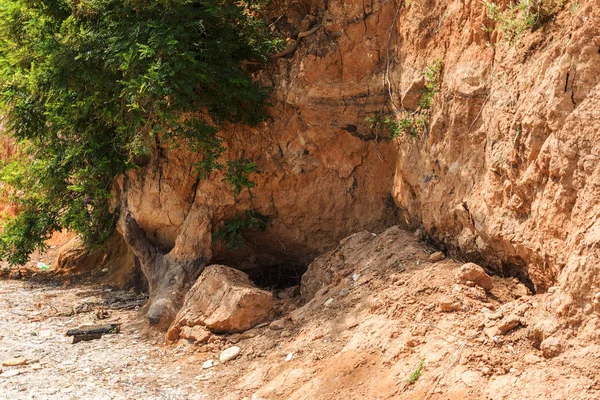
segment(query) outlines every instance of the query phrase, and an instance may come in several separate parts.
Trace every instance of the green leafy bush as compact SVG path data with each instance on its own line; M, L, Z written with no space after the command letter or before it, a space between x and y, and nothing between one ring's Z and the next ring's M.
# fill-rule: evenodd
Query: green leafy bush
M6 116L9 129L18 140L20 156L2 169L2 180L16 189L15 200L23 212L7 223L0 238L0 257L20 264L55 231L66 228L79 233L90 244L101 244L109 238L118 216L110 212L111 183L115 177L134 167L140 156L148 155L159 140L181 143L204 155L197 165L200 176L205 178L214 170L223 170L237 191L251 185L246 176L237 180L231 178L238 171L246 175L254 170L250 162L244 159L238 168L235 160L221 161L225 149L218 134L220 124L227 121L253 124L264 120L267 92L256 85L241 67L244 61L266 62L269 55L280 48L280 41L271 35L259 16L260 4L256 2L169 0L50 0L42 2L26 0L0 0L0 107Z
M525 31L537 29L552 19L557 12L561 10L566 2L565 0L519 0L516 2L510 2L508 6L504 9L494 2L484 1L488 17L494 21L499 26L503 33L503 39L511 45L514 45Z
M423 75L425 79L425 89L421 98L419 102L419 105L422 110L428 110L432 107L435 94L439 91L439 87L441 82L441 75L443 64L441 60L435 59L431 65L427 66L423 72Z
M268 220L267 218L254 211L247 211L244 217L240 217L237 213L234 218L226 220L223 224L213 235L213 239L216 241L222 240L229 249L234 250L239 250L245 248L246 241L243 235L243 231L250 230L258 230L263 231L266 229Z
M414 114L405 111L402 118L396 119L393 115L381 113L374 114L366 117L365 120L371 129L381 131L386 131L388 134L390 139L394 139L400 136L400 134L406 134L414 138L423 127L425 123L424 119L419 117Z

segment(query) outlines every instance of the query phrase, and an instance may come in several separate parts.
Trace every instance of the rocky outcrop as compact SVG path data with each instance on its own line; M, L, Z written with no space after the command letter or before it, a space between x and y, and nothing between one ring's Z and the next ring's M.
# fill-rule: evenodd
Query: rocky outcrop
M179 338L183 329L184 335L188 335L186 327L192 327L201 326L215 333L231 333L242 332L251 328L269 316L274 306L272 293L256 288L243 272L221 265L212 265L205 268L205 269L187 295L183 306L177 315L167 334L167 341L172 342Z
M334 247L340 238L363 229L374 231L401 222L422 230L449 255L476 261L498 275L517 277L532 290L542 292L554 285L562 285L566 307L585 308L600 290L597 260L600 256L600 225L597 221L600 174L598 130L599 112L600 11L595 2L583 2L577 7L563 10L532 32L526 30L513 46L506 45L481 1L369 2L309 1L273 3L275 26L294 41L300 32L313 32L296 43L295 51L277 59L272 67L255 72L256 78L272 89L271 119L257 127L225 126L222 132L229 158L253 158L260 172L250 175L256 186L236 196L217 171L208 180L199 181L191 166L200 156L159 143L147 163L129 174L129 188L121 193L128 199L130 213L153 245L185 262L212 253L212 262L225 262L245 270L288 264L307 265L315 256ZM370 128L364 118L381 112L397 117L399 107L414 111L424 91L423 70L438 59L443 65L426 132L390 141L386 132ZM210 237L223 221L251 209L271 219L265 232L245 232L247 250L232 253Z
M394 48L393 93L399 97L423 80L420 71L433 57L444 62L443 82L435 99L429 132L415 139L403 138L397 143L399 154L394 186L394 198L414 228L421 226L433 239L447 247L453 255L461 254L491 267L499 274L517 276L538 293L559 282L572 297L572 301L581 306L590 301L598 288L599 226L597 222L600 171L598 160L600 44L600 14L596 2L588 2L572 9L567 8L535 31L523 33L514 46L508 46L496 32L486 33L481 26L495 27L480 1L414 3L401 10L397 30L393 36Z
M103 248L93 250L77 236L73 237L60 247L54 263L57 275L73 275L91 273L96 273L99 281L107 282L119 288L129 288L133 286L144 287L143 278L138 274L133 253L119 234L115 233Z

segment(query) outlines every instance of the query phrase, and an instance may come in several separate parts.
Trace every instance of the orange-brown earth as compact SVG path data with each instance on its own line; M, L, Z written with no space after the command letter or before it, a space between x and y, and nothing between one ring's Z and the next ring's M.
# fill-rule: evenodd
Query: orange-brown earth
M573 330L560 329L545 318L555 311L549 294L533 295L517 279L492 277L490 291L457 276L462 263L451 259L429 262L434 249L394 226L378 235L364 231L343 240L339 247L314 261L303 281L303 296L315 295L305 305L296 288L275 292L276 312L268 322L240 334L211 335L206 344L193 344L184 339L173 345L165 345L164 336L144 328L139 311L118 309L119 304L138 298L133 292L109 291L104 287L63 286L37 282L0 281L0 323L1 331L0 362L20 355L29 361L25 366L1 367L5 372L20 371L18 376L0 376L0 397L10 399L146 398L151 399L459 399L596 399L600 394L598 344L578 339ZM72 345L63 332L85 323L108 322L123 322L123 333ZM206 368L206 361L218 362L221 351L235 345L241 349L238 358ZM110 312L109 319L98 321L95 316L100 305ZM420 375L414 373L422 363Z
M327 283L300 309L301 299L281 299L278 316L283 329L255 328L243 336L215 336L210 345L184 347L190 352L200 351L182 364L199 373L195 389L211 398L319 399L356 398L476 398L537 399L597 398L600 285L598 274L600 233L598 199L600 195L599 143L600 0L567 1L562 11L533 32L524 32L513 47L506 44L479 0L384 2L329 1L276 2L277 28L299 45L292 54L277 59L271 68L256 72L257 79L273 88L271 119L259 127L228 126L223 133L230 156L256 159L260 173L251 175L257 185L236 197L217 173L207 181L197 181L189 164L199 156L160 146L145 166L130 173L128 191L117 188L115 198L126 197L131 212L150 240L180 258L211 254L214 261L247 271L286 266L302 268L323 252L333 249L341 238L365 229L377 232L396 224L412 229L458 261L428 262L427 252L433 252L396 227L368 241L362 233L347 242L350 256L332 260L341 250L317 260L308 271ZM434 98L428 132L389 140L384 132L370 129L364 118L375 113L398 114L392 103L413 111L424 88L423 70L437 59L443 63L440 86ZM223 220L251 209L271 218L265 232L247 232L247 250L231 254L211 236ZM462 261L476 261L494 276L492 291L454 282ZM116 265L100 257L107 273L123 277L132 273L132 254L117 236L111 249ZM242 351L237 359L202 372L199 366L235 340ZM411 386L406 380L423 360L422 376ZM514 328L501 335L492 334L498 326ZM100 264L96 256L87 259L93 268ZM300 39L297 34L319 29ZM80 246L72 242L75 256Z

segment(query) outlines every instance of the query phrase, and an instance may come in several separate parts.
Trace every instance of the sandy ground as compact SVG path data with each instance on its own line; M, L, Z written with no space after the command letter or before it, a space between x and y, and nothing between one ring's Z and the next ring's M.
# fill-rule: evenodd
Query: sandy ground
M0 399L210 399L199 390L193 376L178 363L182 358L195 350L189 346L163 346L163 334L145 331L139 321L139 313L134 310L109 310L110 318L100 321L96 320L95 311L102 303L108 308L111 303L119 305L129 303L135 295L129 292L111 291L107 288L83 286L64 287L50 283L38 283L23 281L0 280L0 363L16 357L27 358L27 365L12 367L0 367L4 372L19 371L18 375L10 377L0 377ZM114 335L104 335L101 339L72 344L72 339L64 335L66 331L87 324L101 324L108 322L122 322L124 328L122 333Z

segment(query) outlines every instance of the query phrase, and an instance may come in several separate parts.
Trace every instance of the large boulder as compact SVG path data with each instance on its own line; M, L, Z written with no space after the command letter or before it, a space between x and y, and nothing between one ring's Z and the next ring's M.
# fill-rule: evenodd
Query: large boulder
M222 265L207 266L186 296L184 304L167 333L167 342L174 342L181 336L181 332L184 327L202 326L214 333L234 333L246 331L266 319L270 314L274 306L272 294L268 292L255 287L246 274L238 270Z

